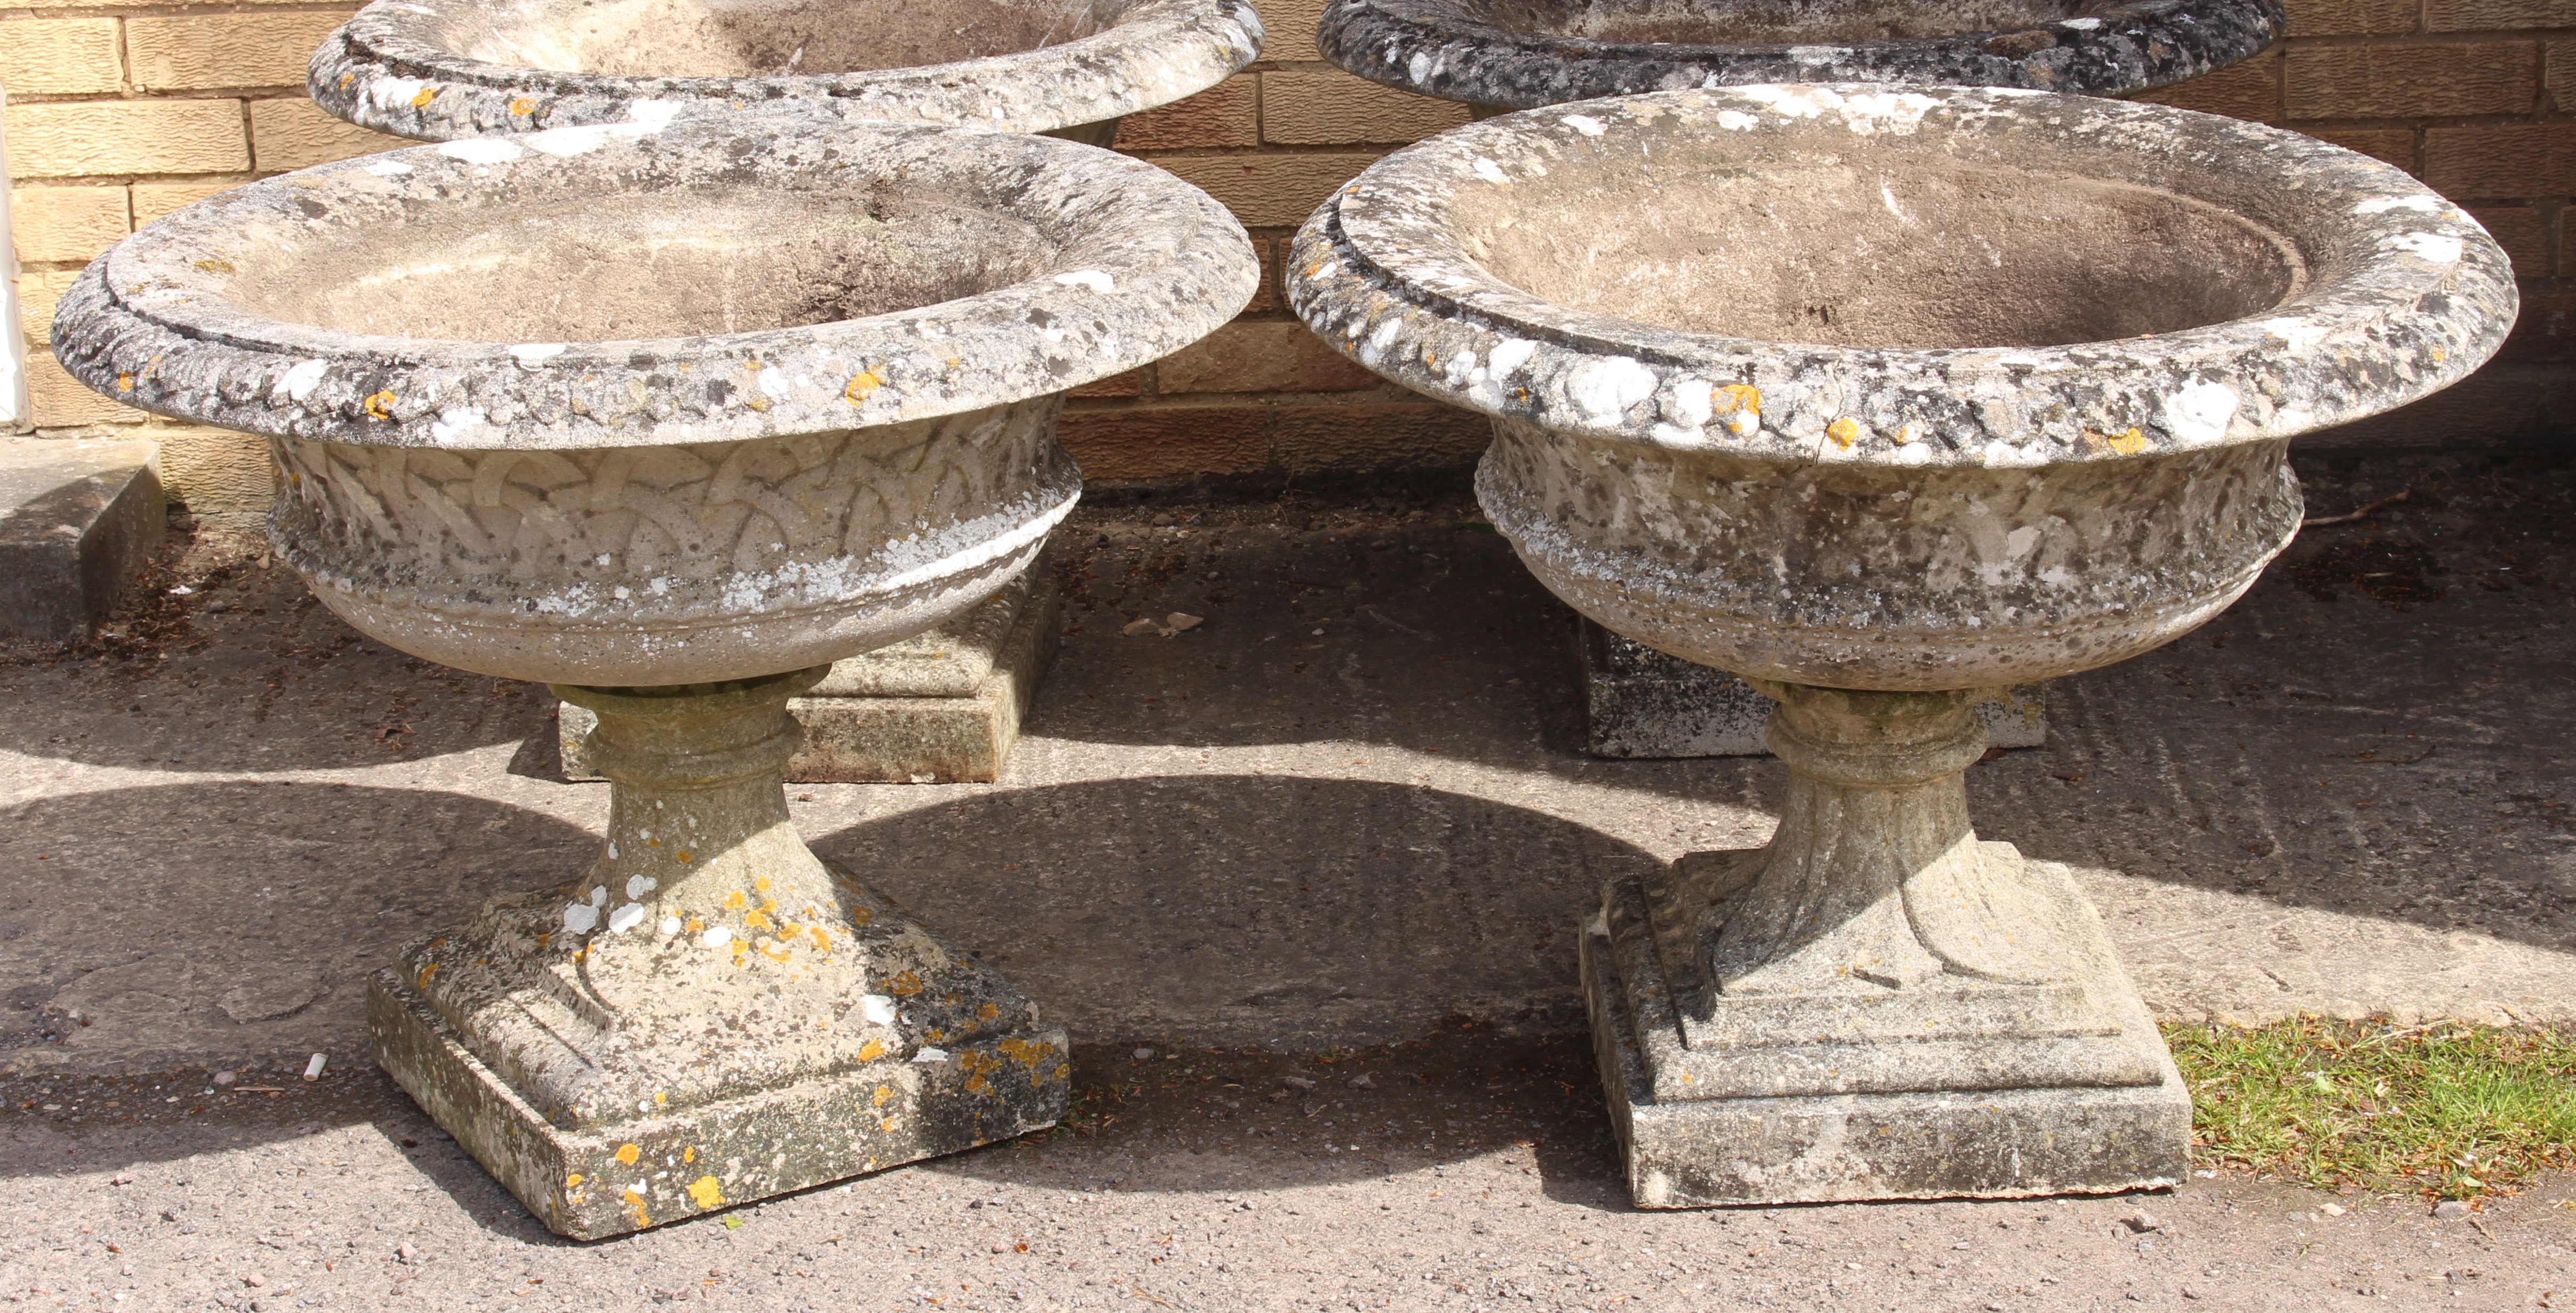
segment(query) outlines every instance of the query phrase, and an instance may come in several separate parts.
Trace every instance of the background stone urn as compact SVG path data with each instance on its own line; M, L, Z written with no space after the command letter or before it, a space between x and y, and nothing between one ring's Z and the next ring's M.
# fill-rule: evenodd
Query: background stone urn
M1856 82L1992 86L2119 96L2195 77L2256 54L2281 36L2285 20L2279 0L1879 0L1820 4L1794 0L1332 0L1321 20L1318 43L1327 58L1355 74L1405 90L1468 103L1486 113L1633 93L1755 83Z
M2467 215L2397 170L2296 134L2163 107L2022 92L1839 85L1662 93L1529 111L1462 128L1384 159L1312 216L1287 262L1291 302L1322 337L1391 380L1495 417L1479 500L1539 579L1593 621L1666 653L1741 674L1780 703L1767 738L1791 774L1779 830L1762 850L1690 854L1656 880L1612 886L1580 937L1593 1031L1637 1202L1650 1205L2117 1190L2178 1180L2188 1165L2189 1099L2090 907L2062 866L1977 838L1961 781L1988 741L1970 706L1988 689L2105 666L2168 642L2232 603L2297 530L2303 508L2285 453L2291 436L2393 407L2457 381L2500 345L2517 304L2506 258Z
M872 0L455 0L435 6L376 0L329 37L311 60L308 89L326 112L398 136L435 140L651 118L689 107L740 112L787 100L854 119L961 125L1061 135L1106 146L1122 116L1179 100L1215 85L1258 57L1262 23L1246 0L998 0L970 5Z
M329 608L387 645L483 674L544 681L596 715L588 757L614 785L600 858L556 890L494 901L469 925L410 945L370 986L379 1062L551 1228L578 1237L607 1235L1019 1133L1052 1122L1066 1105L1066 1038L1005 980L805 848L789 820L779 776L801 735L782 708L840 657L903 639L971 609L1020 575L1079 494L1079 472L1052 435L1063 388L1168 354L1233 317L1258 282L1249 241L1219 204L1148 164L1048 138L784 114L646 129L593 127L410 149L253 183L153 224L89 266L54 323L65 367L109 396L160 413L270 434L283 479L271 536Z

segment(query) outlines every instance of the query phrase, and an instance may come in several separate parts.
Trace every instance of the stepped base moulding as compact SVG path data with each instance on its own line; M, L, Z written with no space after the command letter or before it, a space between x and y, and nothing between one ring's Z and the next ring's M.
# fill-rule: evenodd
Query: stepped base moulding
M1330 61L1356 74L1406 91L1469 103L1481 118L1510 110L1637 93L1748 84L1852 83L1990 86L2097 95L2124 95L2206 74L2258 53L2280 38L2286 22L2279 0L1974 0L1970 3L1898 0L1824 4L1766 0L1331 0L1321 20L1317 44Z
M974 956L807 850L789 818L781 776L805 737L787 708L835 677L835 663L967 619L1018 582L1079 494L1079 472L1053 436L1063 389L1162 357L1230 320L1255 290L1259 266L1239 225L1213 200L1150 165L1048 137L850 121L794 110L617 133L577 129L419 147L263 180L178 212L130 238L87 269L61 302L54 341L74 376L139 408L269 434L283 476L270 536L327 607L386 645L481 674L545 682L592 718L581 756L611 783L608 827L596 862L549 891L495 900L467 926L411 943L370 989L379 1062L543 1221L572 1237L603 1237L1017 1134L1060 1117L1068 1092L1066 1036Z
M1975 832L1962 778L1991 742L1974 708L1997 692L2122 661L2187 632L2240 597L2301 523L2288 439L2438 392L2494 354L2515 316L2514 280L2500 250L2465 213L2394 168L2293 133L2159 106L2001 90L1806 85L1659 93L1525 111L1453 131L1383 159L1316 212L1286 261L1291 304L1325 340L1396 383L1492 415L1496 436L1476 475L1480 505L1542 583L1606 631L1738 677L1777 704L1763 737L1789 774L1780 827L1764 849L1688 856L1661 879L1612 887L1580 936L1596 1045L1636 1199L1643 1206L2111 1190L2172 1183L2188 1162L2189 1104L2160 1041L2066 868Z
M436 6L376 0L328 37L309 63L308 90L326 112L361 126L415 139L444 140L582 126L627 130L684 112L755 113L782 103L857 120L940 124L1055 135L1099 146L1111 145L1121 117L1178 101L1222 82L1259 56L1262 22L1245 0L988 0L970 5L903 3L897 0L445 0Z
M804 732L803 745L784 769L790 783L953 783L995 781L1017 737L1020 723L1060 645L1059 592L1041 565L974 610L913 638L836 662L812 691L788 701L788 709ZM559 703L559 744L567 779L601 780L586 758L585 740L597 717L575 702Z
M1578 620L1578 657L1585 682L1586 750L1593 756L1614 759L1675 759L1769 755L1764 735L1776 705L1744 680L1720 670L1672 657L1585 620ZM2004 690L1975 705L1993 748L2013 749L2042 746L2046 738L2045 686L2031 683Z

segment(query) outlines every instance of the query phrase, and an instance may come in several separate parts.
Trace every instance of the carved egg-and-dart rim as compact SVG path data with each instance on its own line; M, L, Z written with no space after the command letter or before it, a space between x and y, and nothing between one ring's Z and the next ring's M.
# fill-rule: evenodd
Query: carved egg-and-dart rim
M434 7L405 0L375 0L327 38L311 59L307 89L325 111L361 126L418 139L435 140L623 120L638 102L672 102L715 110L801 99L843 117L1042 132L1096 123L1176 101L1218 84L1258 57L1264 37L1261 21L1247 0L1137 0L1109 30L1059 44L946 64L804 76L666 77L578 73L490 62L459 54L434 39L437 30L504 7L498 0L450 0Z
M2134 458L2237 442L2276 441L2393 409L2454 383L2495 353L2514 321L2518 298L2507 257L2467 213L2396 168L2297 133L2171 107L2000 89L1805 85L1658 93L1526 110L1453 130L1385 157L1317 209L1294 240L1284 279L1292 308L1336 350L1403 386L1471 410L1595 437L1793 461L2022 466ZM1719 143L1817 132L1845 151L1880 149L1910 133L1943 134L1945 150L2006 152L2045 142L2098 179L2147 185L2228 176L2270 209L2244 217L2297 249L2304 281L2281 301L2249 316L2156 335L2043 347L1878 348L1799 344L1679 330L1548 302L1502 280L1470 254L1456 202L1599 152L1650 148L1657 134ZM1741 384L1759 391L1761 426L1742 434L1707 416L1709 389ZM1837 415L1800 414L1797 402L1829 388L1840 400ZM1629 402L1607 412L1577 403L1605 392ZM1824 431L1840 415L1856 421L1839 442ZM1497 347L1510 368L1491 372Z
M1324 13L1317 42L1328 60L1362 77L1421 94L1488 105L1528 107L1660 90L1776 82L1865 82L1995 86L2098 95L2120 95L2170 84L2223 68L2262 51L2279 38L2287 22L2279 0L2132 0L2103 7L2097 13L2019 27L1919 38L1794 44L1638 43L1509 29L1470 17L1443 0L1333 0Z
M1257 290L1259 264L1239 223L1211 197L1152 165L1060 139L954 128L846 122L824 114L777 114L588 128L409 148L262 180L188 207L145 228L91 264L62 299L52 334L65 369L105 396L150 412L252 432L383 446L562 449L734 441L926 419L1053 393L1166 356L1228 322ZM227 298L237 264L295 234L508 193L494 213L532 196L610 195L715 182L754 183L804 191L902 177L902 187L967 195L1045 230L1061 244L1054 266L1018 283L914 309L797 327L650 340L534 343L370 336L252 313ZM757 406L715 395L715 379L768 385ZM636 388L671 402L658 419L632 406Z

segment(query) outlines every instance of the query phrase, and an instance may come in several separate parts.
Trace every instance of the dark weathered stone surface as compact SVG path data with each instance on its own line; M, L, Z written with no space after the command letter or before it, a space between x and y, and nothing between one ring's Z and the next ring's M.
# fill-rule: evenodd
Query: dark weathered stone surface
M108 615L129 578L162 539L165 511L154 442L131 440L0 438L0 638L52 642L77 641Z
M588 0L444 0L436 5L377 0L328 38L310 63L309 88L316 102L335 115L377 130L429 140L645 120L693 109L724 114L794 102L814 111L857 119L1058 132L1105 145L1119 117L1175 101L1217 84L1257 57L1264 34L1254 7L1242 0L1131 0L1097 6L1054 0L1000 0L982 5L787 1L763 4L638 0L594 7Z
M805 732L802 746L786 767L785 778L794 783L985 783L998 778L1032 700L1060 644L1060 599L1052 578L1033 569L981 607L920 636L839 661L809 695L790 699L788 710ZM586 760L582 742L597 720L585 707L559 703L559 754L568 780L599 779Z
M1586 748L1592 755L1611 758L1678 758L1768 755L1763 736L1775 704L1741 679L1715 668L1674 658L1583 619L1577 636L1586 700ZM2043 685L2023 685L1981 703L1976 708L1994 748L2041 746L2047 733Z
M2286 20L2278 0L2136 0L2081 4L2035 0L1941 5L1934 0L1884 0L1858 5L1799 0L1688 0L1664 4L1587 0L1336 0L1325 11L1318 42L1327 57L1356 74L1411 91L1486 106L1522 108L1635 93L1747 84L1836 82L1989 86L2099 95L2122 94L2196 77L2261 51L2281 35Z

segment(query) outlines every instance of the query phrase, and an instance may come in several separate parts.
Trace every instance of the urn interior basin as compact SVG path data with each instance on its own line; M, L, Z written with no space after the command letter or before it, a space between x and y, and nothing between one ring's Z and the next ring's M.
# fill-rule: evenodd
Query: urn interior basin
M1239 0L971 0L926 5L880 0L448 0L434 6L386 0L363 9L315 53L308 83L318 103L341 118L402 135L433 139L617 121L693 105L730 111L790 98L854 118L957 124L1067 135L1106 145L1118 117L1185 97L1224 79L1257 56L1263 33L1254 9Z
M2299 135L2161 107L2000 90L1842 87L1756 86L1632 97L1490 119L1390 156L1318 211L1297 240L1290 299L1330 342L1405 385L1497 417L1479 494L1541 578L1604 626L1681 657L1757 678L1852 689L1968 689L2073 674L2165 643L2236 598L2297 527L2300 501L2284 456L2290 436L2391 408L2449 384L2491 354L2512 322L2514 286L2502 254L2466 214L2395 169Z
M1079 472L1052 436L1062 389L1165 355L1222 323L1251 296L1257 269L1238 224L1213 200L1153 167L1060 140L786 113L749 120L585 127L416 148L251 184L148 228L87 269L56 320L67 369L143 409L271 435L285 477L274 535L329 606L392 647L489 675L589 685L672 685L797 671L905 638L982 601L1022 569L1079 493Z
M2122 94L2194 77L2259 52L2279 36L2285 19L2276 0L1900 0L1842 3L1831 0L1332 0L1322 20L1318 43L1330 59L1357 74L1404 89L1488 107L1525 107L1649 91L1759 83L1863 81L1987 85L2096 94Z

